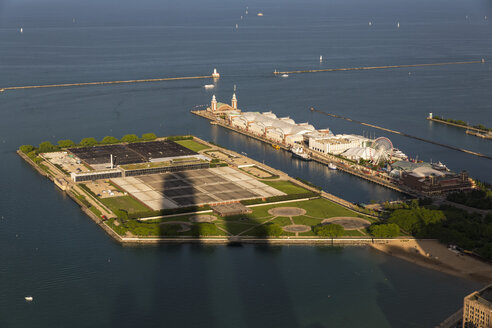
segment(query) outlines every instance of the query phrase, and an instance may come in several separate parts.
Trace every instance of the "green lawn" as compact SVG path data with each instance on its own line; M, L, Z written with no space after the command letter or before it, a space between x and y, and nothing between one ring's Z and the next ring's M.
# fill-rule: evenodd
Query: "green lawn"
M193 151L198 152L202 150L212 148L207 146L193 140L180 140L178 141L173 141L176 143Z
M298 207L307 210L305 215L293 217L294 224L298 224L307 225L312 227L320 223L323 219L328 218L342 216L352 217L361 216L356 213L346 209L326 199L320 198L311 200L252 207L253 212L248 215L239 215L225 218L215 215L218 219L213 222L216 226L224 229L233 235L237 235L246 230L252 229L244 234L250 236L260 235L264 228L260 225L268 220L281 226L290 225L292 221L287 217L277 217L272 220L273 216L267 211L276 207ZM190 215L177 215L175 216L143 222L134 221L127 226L131 232L139 235L148 236L153 234L160 235L159 226L160 222L179 221L189 222ZM134 210L143 210L143 205L130 197L125 196L121 197L109 198L102 200L107 206L113 209L117 209L122 208ZM344 236L361 236L362 234L357 231L345 231ZM314 232L311 231L298 234L301 236L314 236ZM294 236L294 233L283 232L281 236ZM178 235L190 235L190 232L183 232ZM217 235L226 235L223 231L219 231Z
M310 192L310 191L304 188L289 181L279 180L281 181L261 181L264 183L289 195L292 194L301 194Z
M144 205L133 198L129 196L118 196L120 197L103 198L99 198L99 200L113 211L122 209L128 212L128 213L132 213L142 211L148 211L149 209Z

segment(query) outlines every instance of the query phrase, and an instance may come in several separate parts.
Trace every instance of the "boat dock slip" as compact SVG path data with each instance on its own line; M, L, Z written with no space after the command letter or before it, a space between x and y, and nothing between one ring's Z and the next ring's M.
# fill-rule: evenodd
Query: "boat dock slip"
M275 75L290 74L311 73L324 72L343 71L366 70L386 69L397 68L423 67L428 66L437 66L454 65L475 64L484 63L484 60L477 60L475 61L448 62L439 63L417 64L398 65L378 66L359 67L343 68L320 69L314 70L307 70L285 71L275 71L274 73Z
M88 82L57 84L40 85L26 86L17 86L0 88L0 91L15 90L27 89L50 88L64 87L87 86L103 85L118 84L128 84L132 83L153 82L171 81L180 80L205 79L212 78L214 77L211 75L207 76L202 76L184 77L164 78L142 79L133 80L111 81Z
M492 160L492 157L487 155L465 149L452 146L441 143L427 139L411 135L401 132L389 129L375 125L355 120L338 115L325 112L311 107L310 110L318 113L332 117L342 119L351 122L356 123L373 128L399 135L418 140L428 143L436 145L450 149L462 152L484 158Z

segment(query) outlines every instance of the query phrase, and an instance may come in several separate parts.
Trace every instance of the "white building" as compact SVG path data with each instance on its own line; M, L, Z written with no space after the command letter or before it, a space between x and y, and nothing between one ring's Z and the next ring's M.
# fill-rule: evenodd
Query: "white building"
M354 148L361 147L368 139L361 136L353 135L340 135L316 136L316 135L309 138L309 148L326 154L328 153L337 155L342 153L349 149Z
M297 123L289 117L278 118L273 112L265 112L261 113L257 112L243 112L239 114L231 113L229 117L231 125L235 127L272 140L272 141L292 145L299 144L303 142L305 134L315 132L315 128L311 125L307 123Z

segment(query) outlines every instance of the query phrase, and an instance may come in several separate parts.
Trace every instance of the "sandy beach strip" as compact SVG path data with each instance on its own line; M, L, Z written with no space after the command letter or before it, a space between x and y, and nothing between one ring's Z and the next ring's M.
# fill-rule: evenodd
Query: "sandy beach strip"
M439 271L448 274L475 281L486 284L492 282L492 265L488 263L483 262L465 254L454 252L448 249L447 246L435 240L399 240L395 239L383 244L369 244L372 248L421 266Z

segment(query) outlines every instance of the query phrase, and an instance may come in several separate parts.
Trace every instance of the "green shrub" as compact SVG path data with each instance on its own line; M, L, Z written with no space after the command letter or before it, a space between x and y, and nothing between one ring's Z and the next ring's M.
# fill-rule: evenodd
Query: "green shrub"
M119 142L121 141L116 138L112 136L105 136L101 141L100 143L103 144L114 144Z
M193 136L172 136L165 138L170 141L188 140L193 140Z
M67 148L74 147L75 145L75 144L72 140L66 139L68 140L59 140L58 142L58 146L61 148Z
M340 225L336 224L325 224L321 225L318 225L313 228L314 233L319 236L328 237L334 238L342 236L344 232L344 228Z
M58 147L54 145L49 141L46 141L39 144L38 151L41 153L57 151L58 149Z
M92 137L88 137L90 138L85 138L80 141L80 146L89 147L91 147L97 144L98 143L96 139Z
M23 145L19 147L19 150L24 153L27 154L31 152L36 149L31 145Z
M146 134L142 134L142 139L148 141L156 139L158 137L153 133L144 133Z
M387 224L375 224L371 225L368 229L371 235L372 235L377 238L393 238L399 235L400 234L400 230L398 225L391 223Z
M139 140L138 136L134 134L126 134L128 135L124 135L121 139L122 142L125 142L130 143L135 142Z

